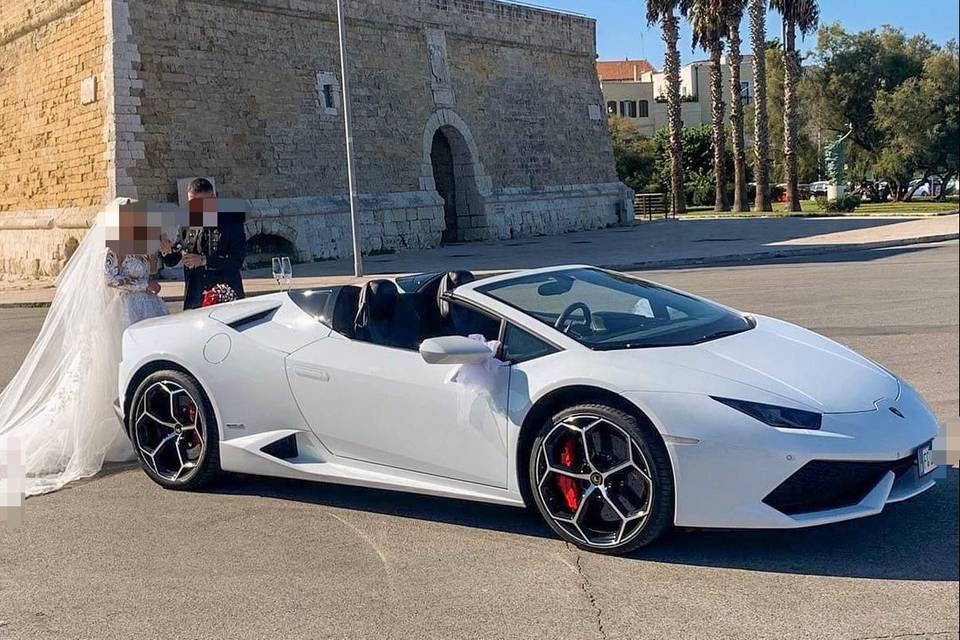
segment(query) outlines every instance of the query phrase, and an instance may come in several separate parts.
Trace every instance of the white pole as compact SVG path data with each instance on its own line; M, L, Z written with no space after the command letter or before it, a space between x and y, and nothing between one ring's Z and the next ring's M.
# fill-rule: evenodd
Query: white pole
M346 58L346 31L343 7L343 0L337 0L338 27L341 64L342 97L345 129L347 165L349 188L354 266L355 277L363 277L363 268L358 217L358 207L356 179L354 165L352 128L349 86Z

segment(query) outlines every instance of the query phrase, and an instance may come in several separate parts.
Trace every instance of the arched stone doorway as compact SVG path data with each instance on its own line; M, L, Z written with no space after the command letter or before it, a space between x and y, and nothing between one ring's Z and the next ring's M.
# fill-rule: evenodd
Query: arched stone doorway
M434 136L431 153L431 161L436 189L444 202L444 218L445 226L442 238L444 243L455 242L461 239L459 231L457 197L457 181L453 151L447 135L438 129Z
M444 202L444 214L445 228L442 238L443 243L477 240L485 237L487 223L481 194L482 190L489 189L490 179L486 176L478 157L476 146L466 124L451 110L444 109L436 112L427 126L424 137L424 174L421 186L426 190L436 190Z
M246 267L251 268L269 267L274 257L288 257L297 262L299 253L294 243L282 236L263 233L258 233L247 239L247 248Z
M246 264L247 268L257 268L269 266L273 257L289 257L295 262L305 257L298 249L297 242L298 233L294 228L278 220L260 218L255 214L248 216L245 225L245 234L247 238L247 253Z

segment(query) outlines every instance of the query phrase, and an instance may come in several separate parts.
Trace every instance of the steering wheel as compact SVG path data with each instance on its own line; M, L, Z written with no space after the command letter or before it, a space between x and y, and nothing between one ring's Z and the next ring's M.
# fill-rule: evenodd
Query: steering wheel
M562 331L564 334L568 333L573 323L570 322L571 316L578 311L582 311L584 318L582 324L589 327L592 323L592 315L588 306L582 302L576 302L569 305L560 315L555 323L555 328Z

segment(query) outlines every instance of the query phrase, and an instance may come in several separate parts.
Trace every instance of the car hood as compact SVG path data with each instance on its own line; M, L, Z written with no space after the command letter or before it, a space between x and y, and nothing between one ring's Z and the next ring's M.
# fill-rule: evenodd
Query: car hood
M836 342L792 324L758 315L756 327L749 331L697 345L622 352L635 354L652 366L650 374L672 379L683 390L719 395L729 394L750 395L749 391L755 389L822 413L847 413L875 410L879 399L897 399L900 389L898 380L884 369ZM752 396L737 399L764 401L763 397ZM651 377L644 375L648 384Z

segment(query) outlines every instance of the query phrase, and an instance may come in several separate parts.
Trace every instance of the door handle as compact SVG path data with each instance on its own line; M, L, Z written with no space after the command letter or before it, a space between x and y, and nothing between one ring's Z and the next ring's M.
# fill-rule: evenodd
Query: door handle
M309 369L302 367L295 367L295 372L302 377L315 380L322 382L329 382L330 378L329 373L325 371L316 369Z

